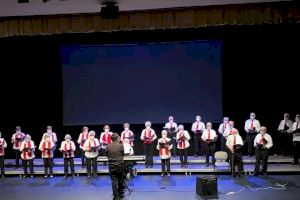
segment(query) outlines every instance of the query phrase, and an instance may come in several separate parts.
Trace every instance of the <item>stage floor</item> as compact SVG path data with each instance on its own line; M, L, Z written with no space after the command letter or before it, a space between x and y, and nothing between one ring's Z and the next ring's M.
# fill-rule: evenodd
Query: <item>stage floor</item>
M90 180L86 177L78 177L65 179L61 176L46 179L41 177L31 179L29 178L8 177L4 179L0 179L0 200L22 200L26 199L35 200L80 200L84 199L93 200L108 200L112 199L111 183L109 175L104 175ZM274 199L287 200L295 200L299 199L300 193L300 175L272 175L255 177L251 176L247 176L239 178L232 178L228 175L218 175L218 191L219 199L265 200ZM127 193L125 200L151 200L155 199L164 200L190 200L197 199L195 196L195 189L196 175L189 176L181 175L173 175L170 177L161 177L158 175L143 175L133 178L129 183L129 188L133 190L129 197ZM229 192L239 192L244 186L246 190L228 196ZM283 185L287 184L285 189L280 189L277 184ZM273 187L276 189L265 189L268 187Z
M229 174L229 168L225 167L214 169L212 163L208 168L204 164L206 159L202 156L197 157L191 156L188 159L188 168L181 168L180 165L179 157L171 158L171 173L182 173L188 175L195 173L210 173L215 172ZM270 156L269 161L268 169L268 173L275 174L289 174L293 173L296 174L300 173L300 165L289 165L293 161L292 157L274 156ZM138 173L143 174L152 174L161 173L160 161L159 157L154 157L154 164L153 168L144 168L144 162L138 162L135 166ZM14 166L15 160L13 159L6 159L5 162L6 166L5 173L8 175L18 175L23 174L23 170L21 167L15 170ZM255 157L243 156L244 164L245 174L253 173L252 172L254 169ZM54 158L55 165L54 170L54 174L61 175L64 173L63 168L63 158ZM86 169L81 167L81 158L75 158L75 171L77 175L86 175ZM45 173L44 172L41 159L35 159L34 162L35 167L33 172L37 175L41 175ZM108 168L104 167L102 163L98 163L98 174L108 174Z

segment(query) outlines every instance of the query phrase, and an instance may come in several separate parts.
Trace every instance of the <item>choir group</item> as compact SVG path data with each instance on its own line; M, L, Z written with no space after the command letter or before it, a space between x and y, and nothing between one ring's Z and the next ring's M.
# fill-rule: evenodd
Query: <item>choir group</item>
M255 163L254 175L258 175L260 170L260 165L262 161L262 172L266 173L267 169L269 150L273 145L272 137L267 132L267 128L260 125L260 122L256 119L255 113L250 113L250 119L245 121L246 140L244 141L240 135L238 130L234 127L234 122L230 121L228 117L224 117L223 121L218 128L218 134L212 127L212 123L208 122L205 125L201 120L200 115L196 116L196 120L192 125L191 129L194 137L194 150L195 157L204 154L206 158L206 166L209 166L209 156L212 156L212 165L215 161L214 155L216 150L216 141L220 136L221 144L221 150L228 153L232 171L235 177L235 165L238 169L237 175L240 176L243 172L242 148L246 141L249 156L252 156L255 149L256 165ZM161 133L161 138L158 139L156 147L161 158L162 176L166 175L170 176L170 156L175 157L177 153L180 158L181 167L186 169L188 162L188 149L190 146L190 135L183 125L178 125L174 121L173 116L170 116ZM95 131L89 131L88 127L83 127L82 131L79 136L77 142L81 151L82 163L82 167L86 167L88 177L97 176L97 157L100 155L105 155L106 146L110 144L112 133L109 126L105 125L101 134L99 140L95 137ZM12 136L11 141L16 157L16 169L19 165L19 157L21 157L24 170L24 177L28 176L28 169L29 167L30 177L33 177L34 169L33 161L35 157L35 152L36 146L30 135L22 132L21 127L17 126L16 131ZM52 127L48 126L39 144L38 149L40 150L43 161L45 173L45 177L53 177L53 162L54 152L57 147L57 138L56 133L52 131ZM291 121L287 112L277 128L279 132L286 135L293 135L294 153L294 162L291 164L298 164L300 145L300 126L299 128L300 115L296 115L295 122ZM156 133L151 127L151 121L145 122L145 128L141 133L140 138L144 147L144 153L146 157L145 164L146 168L153 168L153 145L157 137ZM61 151L64 159L64 173L66 179L70 166L71 176L75 177L74 162L74 153L77 147L68 133L58 149ZM134 135L130 128L129 123L124 123L124 131L120 134L120 139L123 144L125 155L133 155L134 139ZM1 176L4 177L4 149L7 148L7 144L0 132L0 160Z

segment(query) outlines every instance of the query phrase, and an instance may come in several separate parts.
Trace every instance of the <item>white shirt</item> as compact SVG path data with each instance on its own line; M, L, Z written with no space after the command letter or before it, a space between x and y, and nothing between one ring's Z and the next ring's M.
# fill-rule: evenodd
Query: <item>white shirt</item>
M85 156L88 158L94 158L98 156L98 150L94 151L90 151L92 147L95 147L99 149L100 144L97 138L94 138L94 140L89 139L85 141L83 148L83 151L85 151Z
M300 128L300 122L299 122L297 127L297 122L294 122L292 127L292 131L296 131L295 130ZM293 141L297 141L300 142L300 135L298 136L295 135L297 134L293 134Z
M47 133L47 132L43 134L42 141L45 137L45 135L49 134L51 140L55 143L57 142L57 136L55 132Z
M176 136L177 144L177 148L180 149L185 149L189 147L190 146L189 139L190 141L190 136L188 132L189 131L183 130L178 132L177 132ZM184 136L185 137L184 141L180 140L179 139Z
M144 136L147 136L148 137L150 133L151 142L152 142L157 139L157 138L156 134L154 130L150 128L149 130L145 129L142 131L140 139L145 142L144 140Z
M173 132L177 132L178 130L177 123L173 122L171 123L169 122L165 124L164 128L168 129L173 128L175 128L175 131ZM172 125L172 126L171 127L171 125Z
M230 135L227 137L226 146L231 149L233 148L234 144L234 137L236 139L236 143L235 144L238 145L244 145L244 143L241 136L238 134L233 134L231 135Z
M62 150L63 154L63 157L66 158L70 158L74 157L74 152L76 149L76 147L73 141L68 142L64 141L61 143L60 150Z
M278 129L279 131L283 131L285 127L285 125L289 127L288 131L289 130L291 130L293 125L293 122L292 121L288 119L287 121L285 120L281 120L280 125L279 123Z
M129 139L130 145L133 146L134 146L133 139L134 141L134 135L132 131L130 130L124 130L121 134L121 140L122 142L125 138Z
M257 134L254 140L254 147L257 147L257 143L261 144L263 143L259 143L262 141L262 137L267 140L268 143L264 146L268 149L269 149L273 146L273 142L271 136L267 133L263 134L265 135L259 134Z
M25 140L21 143L20 150L21 154L21 158L24 160L30 160L34 158L35 158L35 156L34 152L35 146L34 141L30 140L31 141L25 141ZM22 151L26 148L31 149L31 151Z
M159 155L161 159L167 159L171 157L171 151L170 151L173 147L174 146L170 143L171 141L171 139L169 138L161 138L158 140L157 147L156 147L158 151L159 149ZM160 143L169 143L169 147L167 148L161 148L159 144Z
M203 122L199 121L200 122L197 121L193 123L192 126L191 130L194 132L198 131L196 130L201 130L203 133L205 129L205 124Z
M224 132L230 128L228 127L230 127L228 123L223 123L219 125L218 131L220 135L223 135Z
M77 142L80 146L81 150L83 148L84 142L88 139L89 135L88 132L84 132L80 133L80 134L78 138Z
M212 140L217 137L216 131L212 129L208 130L206 129L203 133L201 137L202 140L205 141L208 139L211 139ZM210 138L207 137L210 135Z
M134 153L134 151L131 145L127 143L125 143L123 144L124 150L124 154L127 155L133 155Z
M54 143L52 140L43 140L40 142L39 149L42 153L42 158L53 158L53 153L55 144Z
M13 144L13 149L15 150L19 150L21 144L25 137L25 134L22 132L18 133L15 133L13 134L11 139Z
M7 148L7 144L5 140L3 139L5 138L0 138L0 156L3 156L5 153L4 149Z
M260 131L261 126L259 121L255 119L253 120L249 119L245 121L245 125L244 128L247 133L249 133L249 130L251 126L252 120L253 122L253 127L255 127L255 131L258 132Z

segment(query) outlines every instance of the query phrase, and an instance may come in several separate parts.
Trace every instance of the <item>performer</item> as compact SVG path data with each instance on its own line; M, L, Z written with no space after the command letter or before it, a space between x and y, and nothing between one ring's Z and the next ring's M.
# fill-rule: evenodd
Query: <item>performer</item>
M87 164L87 170L88 178L90 178L93 171L93 176L96 177L97 175L97 161L98 153L100 146L100 144L97 138L95 138L95 131L90 131L88 140L86 140L84 144L83 149L85 151L85 155Z
M46 136L44 135L49 135L50 138L56 147L57 138L57 134L56 133L52 131L52 126L47 126L47 128L46 133L43 134L43 138Z
M168 135L168 136L171 140L171 141L173 148L172 152L171 152L173 157L176 157L176 143L177 145L176 138L176 134L178 130L177 125L178 124L174 122L174 118L173 116L169 116L169 122L165 124L164 129L167 131Z
M33 167L33 161L35 157L35 153L34 155L35 149L36 148L34 143L35 142L31 140L31 136L28 134L26 134L25 139L21 144L20 147L21 156L23 164L24 172L23 178L26 178L28 175L27 170L28 166L30 170L30 177L33 178L34 176Z
M118 134L117 133L113 133L111 137L112 143L107 146L106 149L106 155L109 161L109 170L111 178L112 186L113 193L114 197L113 199L116 200L123 199L124 197L124 179L125 175L124 173L125 169L124 156L124 148L122 144L120 142L120 138Z
M151 169L153 166L153 141L157 139L157 137L155 132L152 128L151 130L151 123L150 121L146 121L145 124L145 129L142 131L140 139L143 141L144 147L144 152L146 157L145 166L146 168L150 167Z
M20 150L20 146L25 137L25 134L21 131L21 127L20 126L16 126L15 132L16 131L12 136L11 141L12 145L13 143L13 148L15 152L15 168L18 168L19 166Z
M295 118L295 122L293 124L292 131L291 133L293 134L293 138L294 154L294 161L290 164L294 165L299 164L299 160L300 144L300 116L298 113Z
M261 126L259 121L255 119L256 116L254 112L250 113L250 119L246 120L245 123L244 129L245 129L247 135L246 137L248 148L248 153L251 158L253 154L253 142L257 133L259 133Z
M179 132L178 130L176 137L177 143L177 148L179 153L181 165L181 167L187 167L187 161L188 149L190 145L189 140L190 140L190 136L188 132L189 131L184 130L184 126L183 125L179 125L178 128Z
M266 174L267 172L268 158L269 153L268 153L270 148L273 146L273 142L271 137L267 132L266 134L267 128L263 126L262 126L260 130L260 133L256 135L254 142L254 147L256 147L255 155L256 159L254 174L254 176L258 176L260 167L261 160L263 165L262 170L263 174Z
M134 155L134 151L132 145L131 147L131 142L128 138L124 138L126 139L123 139L124 153L125 155L130 156Z
M229 129L229 119L228 117L224 117L223 119L223 123L220 124L218 130L218 131L221 136L220 139L221 137L221 151L225 151L226 141L227 138L224 135L225 131Z
M203 133L201 138L203 142L204 146L205 153L206 157L206 165L208 168L209 164L209 155L213 156L212 157L212 162L214 166L215 162L215 158L214 155L216 147L216 142L218 137L215 131L215 130L212 129L212 124L211 122L207 122L206 126L206 130Z
M292 138L292 134L289 134L289 133L292 129L293 124L292 120L289 119L289 115L290 114L286 113L284 114L284 118L280 123L277 130L278 130L278 134L276 136L278 137L273 138L274 142L275 145L276 143L277 149L277 153L286 156L286 155L290 155L289 152L289 147L292 146L292 142L291 144Z
M232 128L232 134L229 135L226 142L226 145L229 150L229 160L233 177L237 176L236 175L235 168L238 167L238 176L241 176L244 170L243 165L242 152L242 148L244 144L244 143L241 137L238 133L238 130L234 128L233 130Z
M128 139L129 142L132 148L134 145L134 135L132 131L131 132L129 123L125 123L123 126L124 130L121 134L121 140L123 143L124 139Z
M100 136L100 147L102 151L101 155L105 155L105 150L107 145L111 143L111 137L113 133L111 132L110 131L110 127L107 125L105 125L103 129L105 131L101 133Z
M168 138L168 132L165 130L164 130L161 132L162 138L158 139L157 147L156 147L159 151L159 155L161 159L161 162L162 172L161 176L164 176L166 171L166 164L167 166L167 175L170 176L170 161L171 153L170 151L173 147L172 143L170 138Z
M54 151L55 145L51 137L50 138L50 134L45 134L43 140L41 141L39 145L39 149L42 153L43 163L44 164L45 176L43 177L47 178L48 176L48 168L50 172L50 176L52 179L53 175L53 161Z
M65 141L62 142L60 147L60 151L63 153L64 161L64 178L67 178L68 172L68 164L70 165L71 173L71 174L73 178L75 177L74 162L74 152L76 149L76 147L74 143L71 139L72 139L70 135L68 134L66 134L64 138L65 138Z
M89 130L87 126L84 126L82 130L82 134L81 132L78 138L77 143L79 144L81 155L81 159L82 167L83 169L86 165L86 159L84 154L85 152L83 150L83 146L85 142L88 138L89 134L88 135L88 130Z
M195 157L199 156L202 152L202 148L201 147L202 141L201 137L203 132L205 129L205 125L202 121L201 123L201 116L199 115L196 116L196 121L192 124L192 128L191 129L194 134L195 150Z
M4 162L5 148L7 148L7 144L4 138L2 138L2 135L0 131L0 162L1 174L1 178L4 178L5 174L4 167Z

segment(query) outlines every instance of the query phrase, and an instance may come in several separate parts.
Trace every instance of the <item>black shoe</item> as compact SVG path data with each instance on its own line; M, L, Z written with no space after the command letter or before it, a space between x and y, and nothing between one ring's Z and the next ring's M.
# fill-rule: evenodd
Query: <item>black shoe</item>
M260 174L258 173L254 173L253 176L258 176Z
M181 168L185 167L183 166L185 165L181 164Z
M249 155L249 157L252 157L254 155Z

